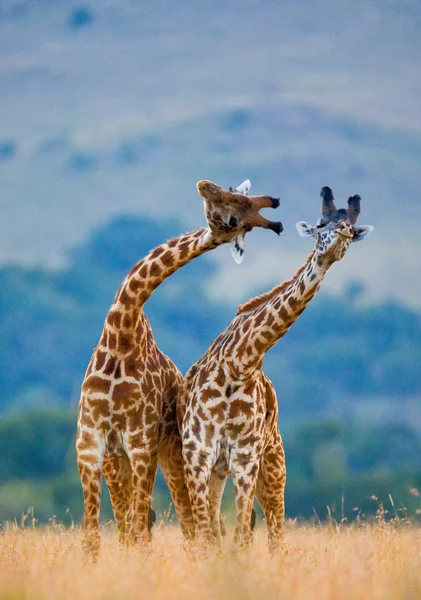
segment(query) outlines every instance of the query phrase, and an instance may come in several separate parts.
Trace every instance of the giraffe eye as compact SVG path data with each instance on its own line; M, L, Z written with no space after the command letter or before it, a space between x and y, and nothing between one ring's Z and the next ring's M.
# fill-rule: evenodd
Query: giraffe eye
M229 225L232 227L236 227L238 223L237 217L231 216L229 221Z

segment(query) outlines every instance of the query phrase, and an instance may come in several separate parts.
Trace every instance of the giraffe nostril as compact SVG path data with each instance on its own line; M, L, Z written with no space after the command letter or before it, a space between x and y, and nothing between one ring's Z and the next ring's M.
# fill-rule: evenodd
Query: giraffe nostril
M237 218L233 216L231 216L229 220L229 225L232 227L236 227L238 223L238 222Z

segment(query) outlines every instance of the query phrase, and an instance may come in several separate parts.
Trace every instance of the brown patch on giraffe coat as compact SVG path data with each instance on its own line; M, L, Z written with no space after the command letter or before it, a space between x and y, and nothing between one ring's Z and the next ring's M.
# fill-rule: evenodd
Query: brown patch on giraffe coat
M160 247L156 247L150 254L150 259L154 260L160 256L164 251L164 248Z
M81 435L77 441L77 445L78 451L82 451L97 446L96 439L95 441L95 436L91 433L87 431L83 430Z
M96 361L95 366L96 370L101 370L104 365L105 361L107 357L108 356L106 352L103 352L99 350L97 350L95 358L96 358Z
M109 393L111 386L111 381L102 378L97 376L89 376L83 383L82 390L91 393L101 393L105 395Z
M214 407L210 407L208 410L211 416L211 417L215 419L217 423L221 423L224 421L227 408L227 404L224 400L218 404L218 405Z
M142 427L143 421L143 405L142 407L138 407L128 412L127 417L127 423L129 431L134 431Z
M150 270L150 277L152 277L156 278L160 276L162 272L162 270L160 266L157 262L155 262L151 265Z
M112 396L114 408L118 411L122 409L128 409L131 403L136 402L139 398L139 388L138 384L123 381L120 383L115 385Z
M174 258L172 253L171 251L170 251L165 252L161 257L161 261L165 267L169 267L173 266L174 262Z
M193 418L193 424L190 428L193 435L200 441L201 435L200 437L201 431L201 424L199 418L195 415Z
M213 423L211 422L212 423L207 423L205 426L205 442L206 446L210 446L212 445L212 441L214 437L215 433L215 427Z
M236 399L238 400L233 400L230 404L228 416L229 419L234 419L244 415L248 418L252 416L253 412L253 408L251 403L240 399Z
M107 363L104 369L104 374L110 375L114 372L117 360L115 356L111 356L107 362Z
M110 410L109 401L106 399L90 399L90 407L92 411L92 416L95 422L102 421L102 417L108 419L110 416Z
M211 388L207 388L202 390L200 395L201 401L205 403L212 399L219 398L222 394L220 390Z
M190 245L190 241L186 240L179 245L179 257L180 259L184 259L188 254Z

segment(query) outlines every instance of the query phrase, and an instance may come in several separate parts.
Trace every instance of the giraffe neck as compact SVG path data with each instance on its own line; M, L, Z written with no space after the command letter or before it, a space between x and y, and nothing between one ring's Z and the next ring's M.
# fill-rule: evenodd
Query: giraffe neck
M240 307L236 317L228 329L230 340L225 347L225 353L232 357L232 365L239 375L247 375L260 365L264 355L289 329L302 313L318 290L326 274L332 263L327 264L318 257L314 250L305 263L297 272L292 279L281 284L269 292L252 300ZM241 332L240 336L235 334L236 330Z
M134 332L143 306L155 289L174 272L198 256L218 246L223 242L214 237L207 227L172 239L150 251L147 255L134 266L120 287L107 317L107 326L117 330L123 330L127 333Z

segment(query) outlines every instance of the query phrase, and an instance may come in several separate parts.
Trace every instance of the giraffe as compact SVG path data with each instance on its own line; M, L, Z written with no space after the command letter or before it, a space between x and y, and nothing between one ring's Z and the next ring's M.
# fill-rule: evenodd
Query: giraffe
M84 495L84 549L95 559L100 549L99 520L102 472L108 487L121 543L149 542L152 517L150 510L152 491L158 463L161 468L172 497L184 535L188 538L194 530L188 495L183 476L181 442L176 419L176 397L183 377L176 366L156 345L150 325L143 311L143 306L157 286L178 269L200 255L236 238L243 249L244 234L256 226L271 229L279 234L283 229L282 223L269 221L257 212L264 207L277 207L280 199L267 196L247 196L236 191L229 192L209 181L198 181L197 189L203 200L208 226L172 239L152 250L132 268L120 287L106 318L102 334L89 363L82 385L79 405L76 444L77 461Z
M316 247L306 261L291 279L280 284L270 291L240 306L233 321L215 340L206 352L187 372L180 390L177 407L177 416L182 437L185 478L191 502L197 542L204 546L220 543L219 513L221 498L227 477L231 475L234 485L236 509L236 524L234 540L240 546L247 547L251 539L250 516L255 495L267 519L269 547L274 551L281 546L284 515L284 492L286 473L284 449L278 426L278 410L275 389L262 369L264 354L285 334L317 292L329 268L343 257L351 243L362 239L373 230L371 226L355 226L360 209L360 199L358 195L348 198L348 209L336 209L331 189L325 186L322 190L322 216L315 228L303 222L297 223L297 229L302 236L315 236Z

